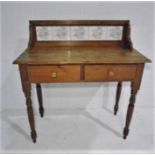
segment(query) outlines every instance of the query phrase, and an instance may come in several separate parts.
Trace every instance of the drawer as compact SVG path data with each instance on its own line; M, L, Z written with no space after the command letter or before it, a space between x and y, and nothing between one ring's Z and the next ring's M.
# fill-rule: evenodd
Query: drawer
M124 80L126 81L134 79L136 74L136 67L138 66L134 65L86 65L85 68L85 80L88 81L113 81L120 80L120 81Z
M29 80L32 82L37 83L41 83L58 82L73 82L80 81L80 66L76 65L44 65L42 66L29 66L28 69Z

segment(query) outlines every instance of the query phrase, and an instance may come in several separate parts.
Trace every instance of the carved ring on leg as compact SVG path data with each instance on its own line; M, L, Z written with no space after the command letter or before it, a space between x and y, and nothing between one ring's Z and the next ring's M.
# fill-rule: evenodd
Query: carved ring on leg
M34 143L36 142L37 135L35 129L34 117L32 105L30 94L28 94L26 98L27 109L28 117L30 125L31 131L31 137Z
M128 135L129 133L129 127L131 120L134 108L135 99L137 91L137 90L133 88L133 85L130 86L132 86L130 99L127 112L126 118L126 122L125 127L123 133L123 137L125 140Z

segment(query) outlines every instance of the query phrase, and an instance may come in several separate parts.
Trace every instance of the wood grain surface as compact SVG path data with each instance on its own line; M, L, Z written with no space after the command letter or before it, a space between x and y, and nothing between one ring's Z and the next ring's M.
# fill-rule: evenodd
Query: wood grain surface
M16 64L101 64L116 63L114 64L123 63L127 64L136 63L143 63L150 62L150 60L141 54L136 50L135 49L130 52L130 50L124 49L122 47L116 46L112 46L88 47L80 47L75 46L71 47L34 47L30 49L26 49L25 52L20 55L14 62Z

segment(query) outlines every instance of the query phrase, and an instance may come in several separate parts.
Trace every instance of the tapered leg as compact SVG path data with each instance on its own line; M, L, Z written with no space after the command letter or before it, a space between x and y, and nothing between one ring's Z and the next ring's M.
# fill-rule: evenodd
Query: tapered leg
M36 84L37 95L39 104L39 111L42 118L44 114L44 110L42 100L42 94L41 85L40 84Z
M122 88L122 82L118 82L116 96L116 102L114 108L114 115L116 115L118 110L119 105L119 101Z
M27 110L29 122L31 130L31 137L34 143L36 142L36 139L37 135L35 130L34 115L32 105L31 96L29 92L26 96L26 100Z
M123 133L123 137L125 140L129 132L129 128L132 116L134 108L135 98L136 98L137 90L138 89L134 88L134 84L132 81L131 86L131 94L128 107L127 111L126 120L126 121Z
M31 83L28 81L29 77L28 79L27 66L25 65L21 65L19 66L21 79L23 91L25 95L26 101L27 110L28 118L31 130L31 137L34 143L36 142L37 134L35 130L35 125L34 116L32 104L31 97Z

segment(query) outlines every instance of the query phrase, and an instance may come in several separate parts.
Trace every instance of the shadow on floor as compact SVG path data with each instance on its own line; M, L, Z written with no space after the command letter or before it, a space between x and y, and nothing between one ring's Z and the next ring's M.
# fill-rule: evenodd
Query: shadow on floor
M36 129L38 134L37 143L33 146L30 136L30 132L28 124L27 116L26 115L26 111L18 110L7 109L2 111L1 116L3 125L2 130L2 148L7 151L8 150L23 150L27 148L30 150L34 150L35 148L39 149L56 150L75 150L73 151L80 150L89 150L95 138L98 133L96 126L97 125L109 131L117 137L121 138L121 134L113 129L109 125L98 119L92 115L87 111L83 109L64 109L46 110L44 118L40 118L40 116L36 114ZM15 133L15 135L9 135L9 133Z

